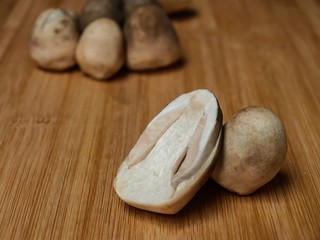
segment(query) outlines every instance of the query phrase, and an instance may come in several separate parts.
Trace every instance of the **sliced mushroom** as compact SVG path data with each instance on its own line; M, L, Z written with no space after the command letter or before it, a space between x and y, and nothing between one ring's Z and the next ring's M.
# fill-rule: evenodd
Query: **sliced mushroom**
M190 93L181 95L161 111L148 125L133 148L120 167L114 182L115 189L120 198L128 204L142 209L160 213L173 214L183 208L210 176L216 156L220 149L220 140L222 121L222 114L218 103L214 95L210 92L206 90L197 90Z

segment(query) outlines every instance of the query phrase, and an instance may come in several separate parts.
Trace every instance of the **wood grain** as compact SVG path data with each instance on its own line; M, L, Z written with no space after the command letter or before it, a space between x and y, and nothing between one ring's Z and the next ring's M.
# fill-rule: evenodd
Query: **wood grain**
M150 72L131 73L124 69L109 82L100 82L89 79L76 69L62 73L45 72L35 67L29 57L28 42L33 23L40 11L50 7L64 7L79 10L83 3L75 0L3 0L0 4L0 209L0 239L320 239L320 82L320 2L315 0L204 0L194 1L194 11L174 16L173 21L181 40L185 61L167 69ZM237 111L249 105L261 105L271 108L285 123L289 147L285 165L273 181L251 196L241 197L228 192L209 180L189 204L178 215L168 216L146 212L128 206L119 200L112 186L117 169L149 121L168 103L179 95L200 88L206 88L214 92L218 98L226 121Z

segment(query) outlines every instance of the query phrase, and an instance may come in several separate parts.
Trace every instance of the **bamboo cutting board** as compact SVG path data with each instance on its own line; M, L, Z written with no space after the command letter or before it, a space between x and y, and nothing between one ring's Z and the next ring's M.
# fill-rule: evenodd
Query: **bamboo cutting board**
M50 7L61 7L79 10L83 3L75 0L1 0L0 9L0 239L320 239L320 64L320 2L315 0L204 0L194 1L194 10L188 13L176 15L172 20L181 40L185 61L172 67L156 71L134 73L124 70L107 83L92 80L80 73L78 69L60 73L45 72L35 67L28 55L28 42L33 23L40 11ZM210 179L188 205L177 215L169 216L151 213L130 207L119 200L112 185L117 169L149 121L168 103L179 95L200 88L206 88L214 92L219 100L226 121L237 111L249 105L262 105L272 109L284 122L288 139L288 151L285 164L274 180L254 194L246 197L240 197L221 188Z

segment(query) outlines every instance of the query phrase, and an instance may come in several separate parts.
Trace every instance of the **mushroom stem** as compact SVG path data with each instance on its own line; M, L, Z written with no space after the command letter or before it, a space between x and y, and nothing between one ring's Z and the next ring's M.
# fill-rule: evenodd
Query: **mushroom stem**
M126 13L126 18L124 27L124 31L127 47L127 65L129 69L138 70L142 70L155 69L167 66L177 61L181 58L181 52L178 37L167 15L154 0L124 0L124 6Z

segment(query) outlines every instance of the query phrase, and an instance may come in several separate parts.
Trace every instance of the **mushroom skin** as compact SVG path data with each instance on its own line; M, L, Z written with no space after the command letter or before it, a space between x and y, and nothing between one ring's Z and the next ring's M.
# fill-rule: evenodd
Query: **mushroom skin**
M105 80L109 79L117 72L121 69L125 61L125 49L123 36L120 24L122 17L122 13L120 9L121 1L119 0L87 0L82 10L80 17L80 26L83 31L76 51L76 59L82 71L87 75L97 80Z
M287 140L284 126L278 117L270 110L264 107L252 106L244 109L235 114L224 126L222 149L216 165L212 174L212 178L220 185L225 188L240 195L247 195L252 193L270 181L279 171L284 161L287 150Z
M153 1L148 0L148 1L127 0L126 3L125 8L127 12L127 16L124 27L124 35L126 40L127 48L126 58L127 60L127 67L132 70L150 70L165 67L174 63L181 59L181 50L179 40L174 28L165 12L160 7L160 6Z
M108 79L117 72L118 72L124 63L124 44L122 32L118 25L114 20L107 18L100 18L95 20L86 27L80 39L76 52L76 59L81 68L84 73L98 80Z
M121 8L121 1L117 0L86 0L85 4L80 15L79 22L80 27L82 31L92 22L100 18L109 18L114 20L118 23L120 24L123 19L123 15L120 8Z

